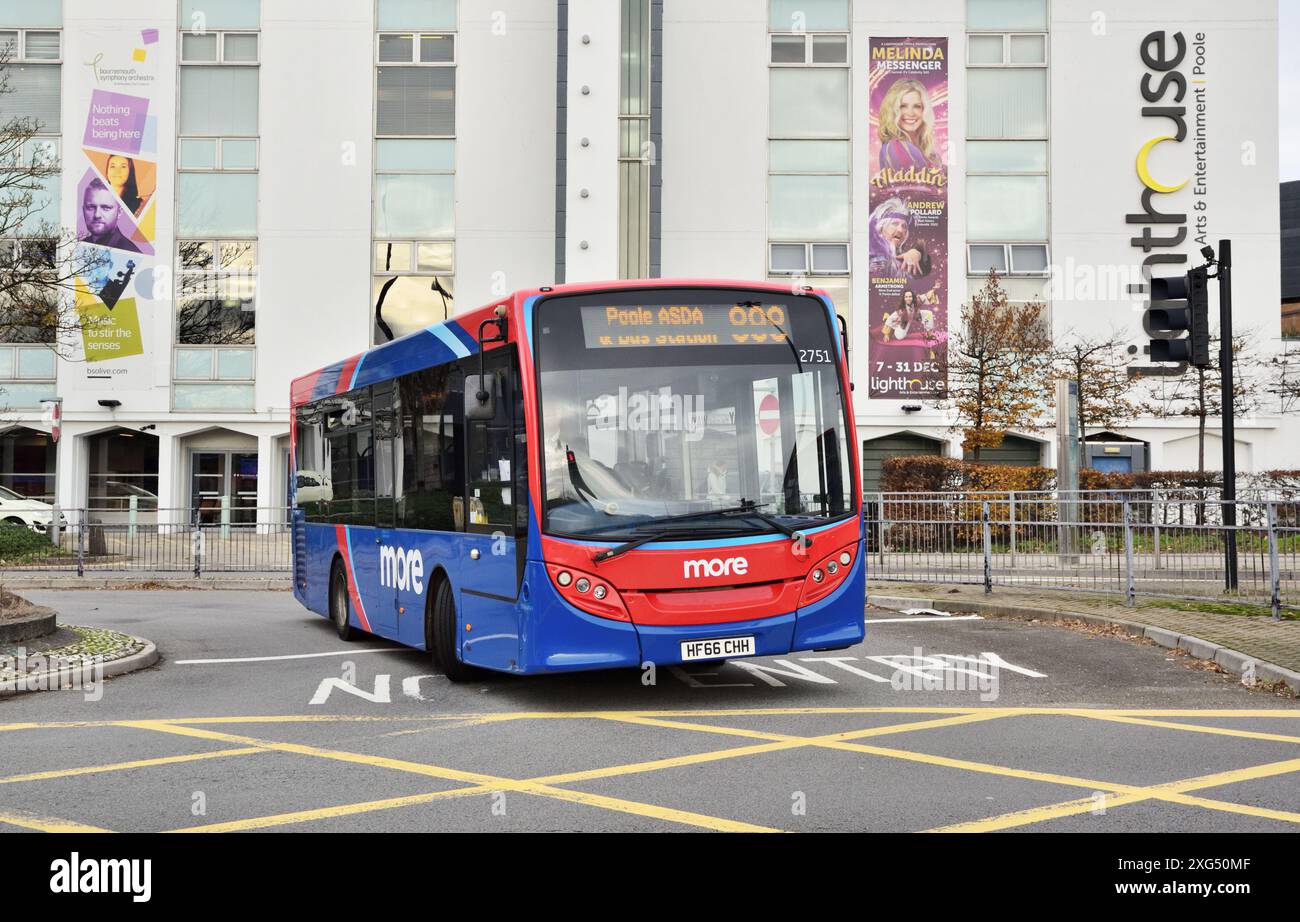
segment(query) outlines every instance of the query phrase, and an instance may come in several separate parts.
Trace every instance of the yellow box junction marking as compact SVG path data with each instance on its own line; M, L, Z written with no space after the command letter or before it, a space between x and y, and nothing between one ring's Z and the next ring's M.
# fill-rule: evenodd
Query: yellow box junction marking
M1020 716L1070 716L1115 723L1271 742L1300 744L1300 736L1177 722L1175 718L1300 718L1300 710L893 707L808 707L623 711L517 712L424 716L267 715L124 720L14 723L0 726L0 731L123 727L224 743L232 747L204 752L29 773L0 778L1 785L170 765L273 751L416 774L462 785L451 789L188 827L174 831L222 832L275 827L430 803L445 799L509 791L690 826L721 831L780 831L745 822L560 787L569 784L806 748L826 748L1005 777L1088 789L1092 796L937 828L929 831L994 831L1152 800L1299 824L1300 814L1196 796L1190 792L1300 771L1300 757L1151 786L1121 784L871 745L859 740ZM432 728L443 722L465 727L512 720L593 719L742 738L755 742L723 749L519 780L399 759L202 729L206 726L323 723L380 723ZM925 719L815 736L806 736L691 722L693 718L807 716L900 715ZM109 831L74 821L13 811L0 813L0 823L51 832ZM381 734L387 736L421 731L418 727Z

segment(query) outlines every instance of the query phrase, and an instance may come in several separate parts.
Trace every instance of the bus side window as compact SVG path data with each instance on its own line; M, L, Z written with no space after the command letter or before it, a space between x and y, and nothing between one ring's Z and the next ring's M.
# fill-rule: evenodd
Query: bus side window
M399 391L389 383L373 388L374 412L374 490L376 502L375 523L378 527L389 528L394 527L394 489L395 455L399 453L401 434L398 424L400 413L400 402Z
M514 486L515 516L516 537L523 538L527 536L529 515L528 492L528 448L526 430L525 405L522 388L522 380L516 355L511 365L511 376L513 383Z
M397 522L404 528L446 531L457 530L455 507L463 502L462 475L464 442L463 435L460 375L459 367L453 363L411 373L399 379L402 416L400 477L398 483Z
M326 406L325 428L327 435L331 492L327 520L335 524L375 525L375 459L370 392L368 388L362 388L335 399Z
M469 483L466 520L468 525L497 525L513 530L516 525L514 515L514 425L511 393L513 386L507 365L499 361L489 363L486 376L493 393L495 414L491 420L468 421L469 441L468 475Z
M319 520L323 510L322 505L331 501L331 492L328 465L325 459L325 445L319 413L311 406L301 406L296 411L295 464L295 505L303 510L307 521Z

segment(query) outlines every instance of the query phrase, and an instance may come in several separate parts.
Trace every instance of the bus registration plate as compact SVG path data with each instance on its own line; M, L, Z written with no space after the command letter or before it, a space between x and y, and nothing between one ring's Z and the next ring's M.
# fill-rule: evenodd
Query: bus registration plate
M754 655L755 647L753 636L721 638L681 642L681 657L683 661L703 660Z

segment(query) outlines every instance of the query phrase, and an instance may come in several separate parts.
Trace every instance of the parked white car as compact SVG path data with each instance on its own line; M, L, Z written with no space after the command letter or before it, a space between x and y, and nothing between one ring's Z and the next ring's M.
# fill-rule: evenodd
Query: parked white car
M47 503L25 497L10 489L0 486L0 522L12 525L22 525L40 532L45 532L51 523L53 512L53 506ZM67 522L66 516L60 512L60 526L66 526Z

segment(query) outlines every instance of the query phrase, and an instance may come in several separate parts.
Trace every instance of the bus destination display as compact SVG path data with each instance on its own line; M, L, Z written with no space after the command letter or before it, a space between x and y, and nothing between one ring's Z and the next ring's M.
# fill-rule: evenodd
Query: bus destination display
M787 312L784 305L732 304L684 304L680 305L653 305L593 306L581 308L585 346L589 349L620 348L640 348L662 346L699 346L780 344L786 342Z

